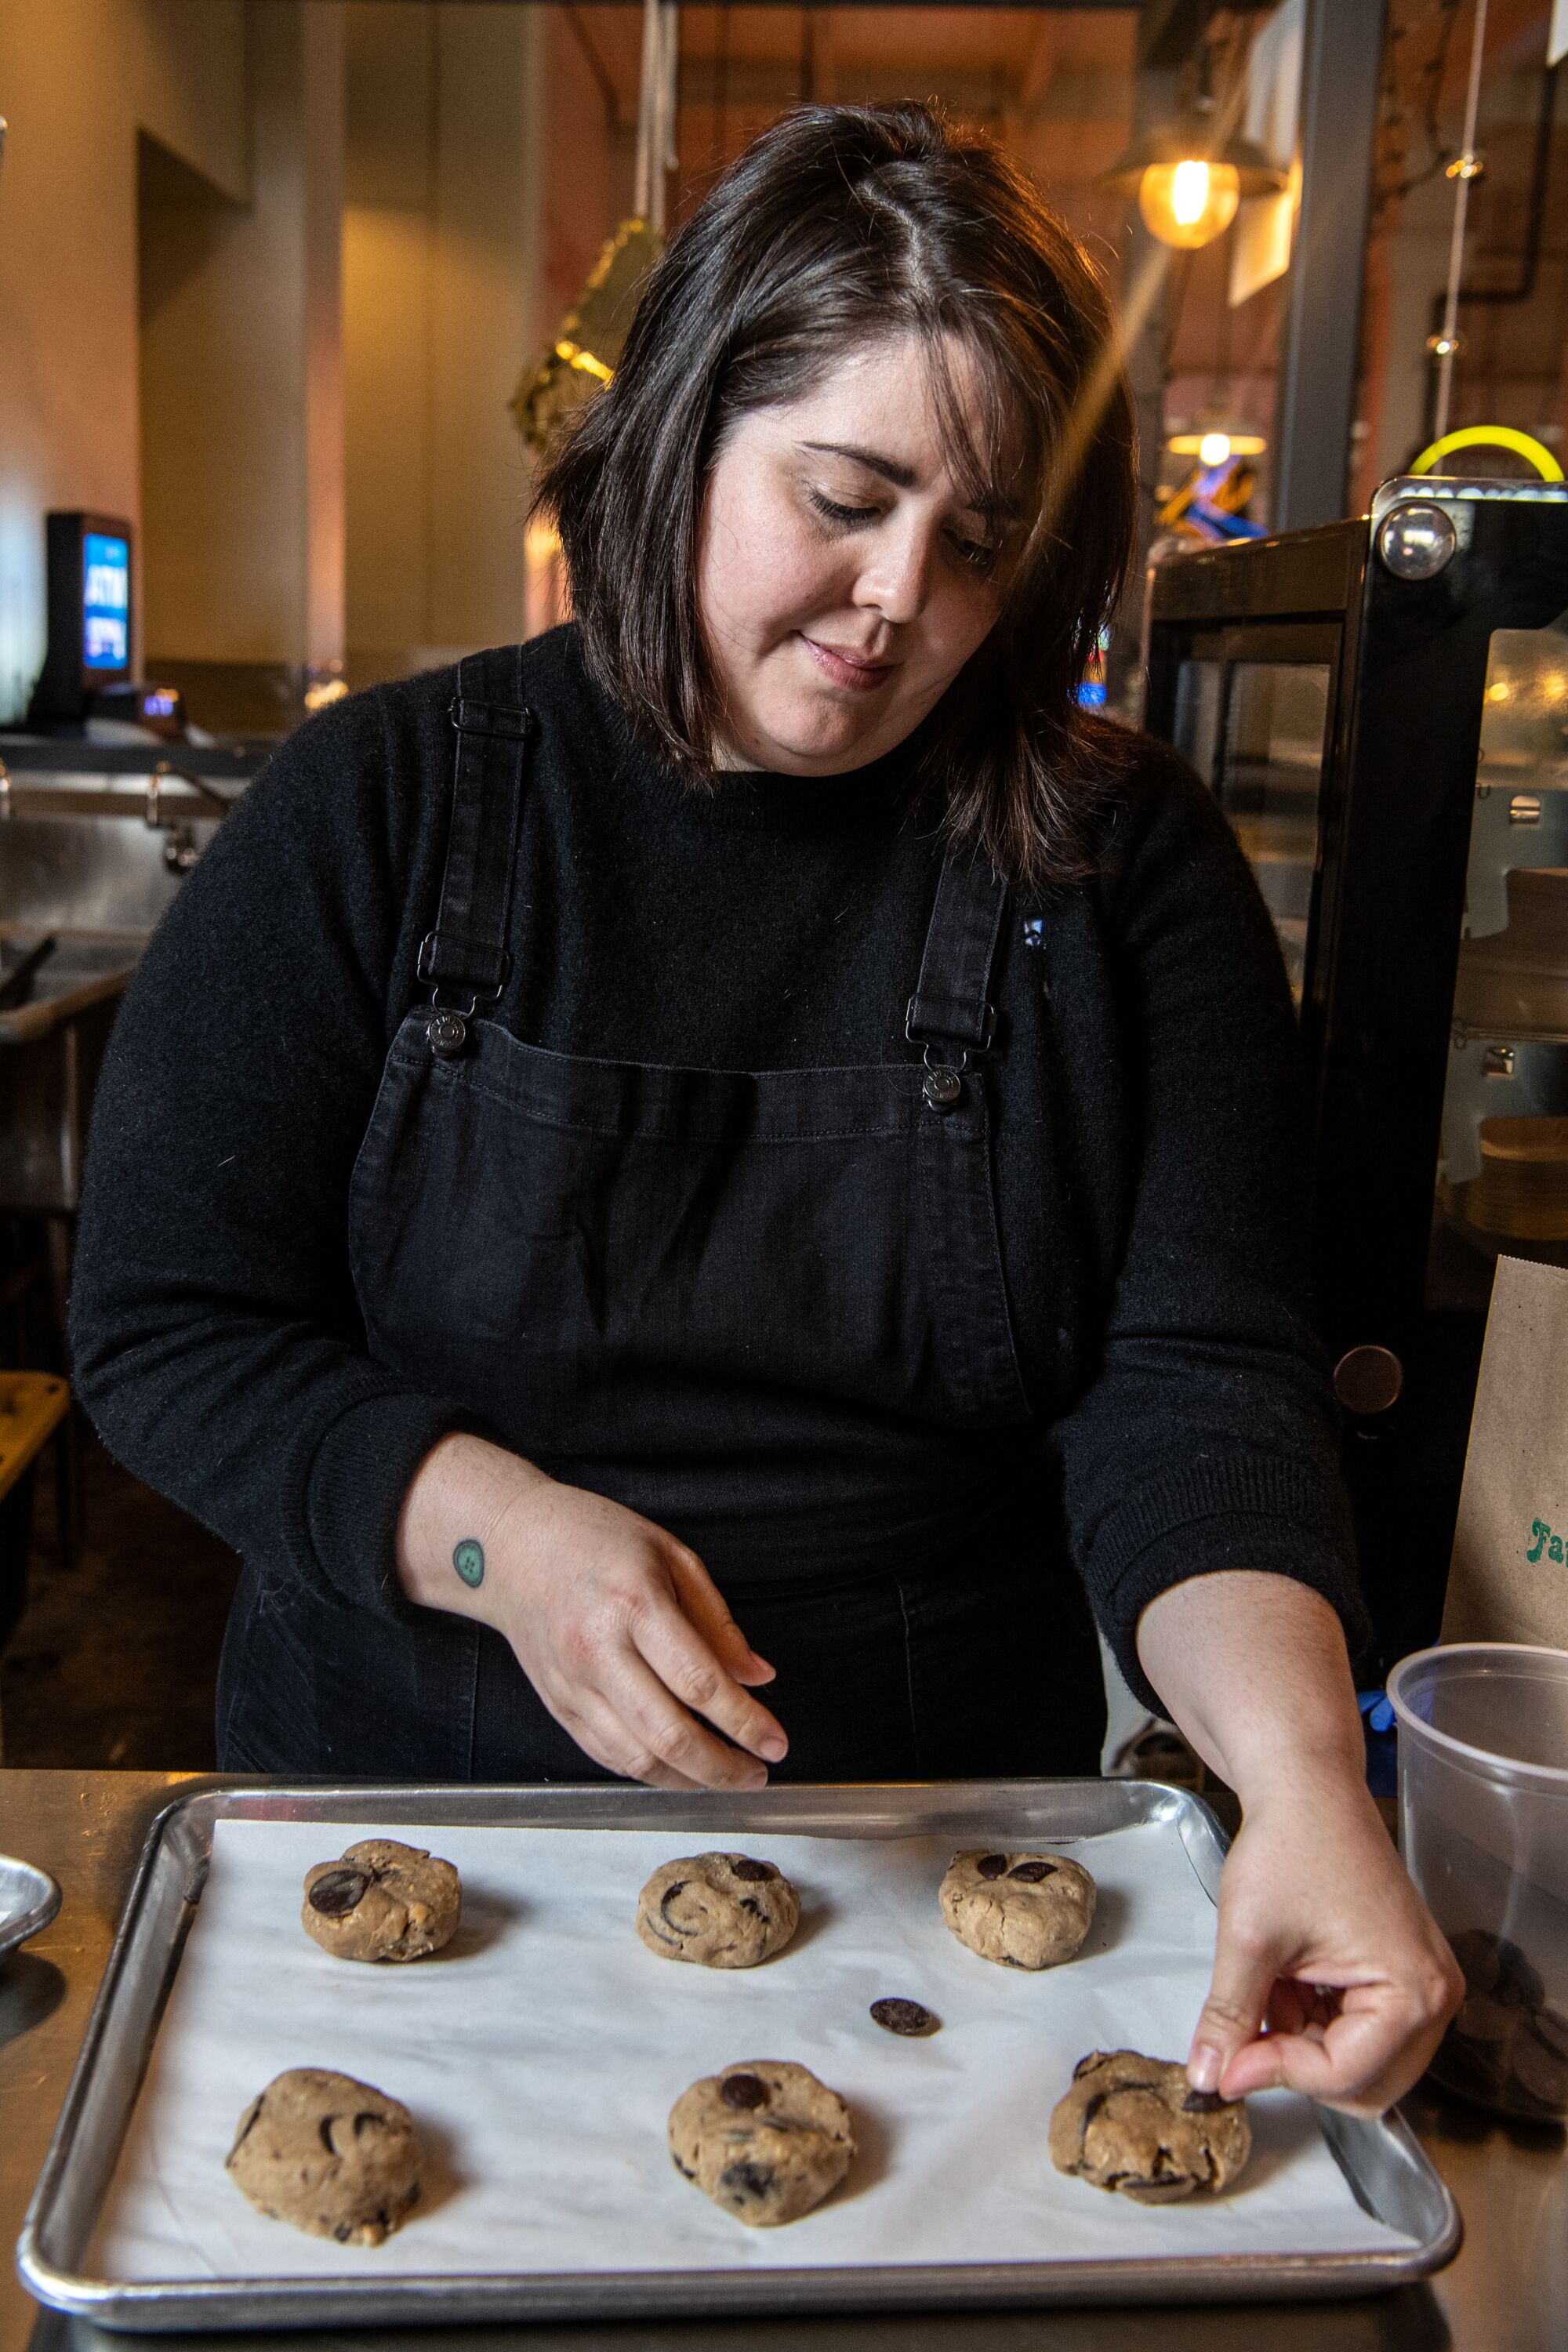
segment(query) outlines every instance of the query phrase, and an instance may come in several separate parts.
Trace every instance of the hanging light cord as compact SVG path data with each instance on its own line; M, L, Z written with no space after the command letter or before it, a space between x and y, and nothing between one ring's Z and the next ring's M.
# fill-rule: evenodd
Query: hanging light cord
M1468 84L1461 152L1447 169L1457 183L1442 330L1434 343L1438 362L1434 439L1441 439L1448 430L1455 360L1458 352L1458 325L1470 183L1480 173L1481 161L1476 148L1479 93L1489 0L1477 0Z

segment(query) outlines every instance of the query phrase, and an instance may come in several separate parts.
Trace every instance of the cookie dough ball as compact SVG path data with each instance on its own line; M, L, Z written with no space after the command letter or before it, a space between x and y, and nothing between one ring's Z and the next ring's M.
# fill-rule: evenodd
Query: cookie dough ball
M367 1840L348 1848L339 1861L314 1865L306 1874L301 1920L307 1933L323 1948L340 1958L368 1962L416 1960L437 1951L450 1940L459 1922L461 1887L456 1866L422 1850L390 1840Z
M844 2177L856 2152L849 2114L845 2101L801 2064L756 2060L696 2082L677 2102L668 2121L668 2147L677 2168L726 2211L751 2226L769 2227L795 2221L822 2201Z
M767 1959L788 1943L798 1925L801 1906L795 1889L773 1864L738 1853L708 1853L668 1863L655 1872L638 1895L637 1931L649 1949L668 1958L721 1969L749 1968Z
M1151 2059L1132 2052L1092 2053L1076 2066L1072 2086L1054 2109L1049 2128L1049 2152L1055 2168L1148 2205L1175 2201L1198 2190L1219 2191L1236 2179L1250 2151L1250 2131L1243 2104L1192 2089L1182 2063Z
M958 1939L984 1958L1018 1969L1039 1969L1069 1960L1080 1948L1094 1918L1096 1885L1087 1869L1065 1857L1042 1853L975 1850L958 1853L942 1879L939 1897L944 1920Z
M400 2103L363 2082L333 2071L303 2067L279 2074L245 2112L225 2166L255 2208L317 2237L365 2246L378 2245L395 2230L418 2195L420 2151L409 2114Z

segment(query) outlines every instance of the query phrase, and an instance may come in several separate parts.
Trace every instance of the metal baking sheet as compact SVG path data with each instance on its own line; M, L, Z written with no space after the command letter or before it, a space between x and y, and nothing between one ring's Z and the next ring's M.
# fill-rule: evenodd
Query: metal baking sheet
M49 1874L28 1863L0 1854L0 1959L49 1923L58 1912L61 1899L59 1887Z
M23 2280L40 2299L111 2327L160 2329L591 2317L982 2304L1161 2301L1350 2294L1402 2282L1437 2266L1456 2250L1459 2222L1451 2200L1402 2122L1366 2123L1317 2110L1317 2123L1360 2210L1347 2248L1107 2254L1103 2228L1085 2229L1092 2252L1008 2260L911 2259L905 2236L897 2259L826 2260L800 2232L742 2232L672 2179L682 2231L674 2251L637 2267L477 2267L439 2266L411 2272L419 2242L416 2221L376 2254L338 2252L282 2232L255 2270L148 2276L144 2264L94 2260L105 2208L206 1876L217 1822L319 1825L322 1859L368 1827L446 1833L505 1830L641 1832L669 1849L803 1838L1060 1844L1100 1838L1109 1864L1119 1831L1140 1831L1176 1854L1212 1903L1225 1848L1213 1817L1194 1798L1155 1784L1095 1780L769 1790L758 1797L680 1796L619 1786L567 1789L337 1788L211 1790L175 1801L153 1827L18 2252ZM1141 2042L1137 1979L1124 1969L1096 2041ZM356 2070L395 2090L407 2032L382 2065L355 2042ZM875 2183L855 2199L859 2221L838 2236L864 2252L879 2208ZM1009 1996L1046 1984L975 1965L975 1986ZM684 2267L685 2215L693 2207L720 2229ZM655 1989L683 1979L696 2000L711 1978L650 1960ZM1097 2222L1131 2210L1072 2183ZM429 1980L440 1961L416 1969L373 1972L376 1998L389 1979ZM267 2027L248 2005L235 2032L267 2047ZM1124 1964L1131 1939L1110 1902L1108 1927ZM225 1829L217 1889L245 1833ZM441 2032L434 2001L421 2011L421 2041ZM300 2246L297 2274L263 2269ZM856 2085L827 2062L822 2071L855 2101ZM1094 1965L1088 1955L1070 1973L1087 1988ZM303 2056L280 2051L259 2078ZM816 1938L825 1956L834 1935L832 1916ZM714 2065L762 2052L722 2049ZM635 2215L646 2240L646 2189ZM909 1944L895 1972L909 1974Z

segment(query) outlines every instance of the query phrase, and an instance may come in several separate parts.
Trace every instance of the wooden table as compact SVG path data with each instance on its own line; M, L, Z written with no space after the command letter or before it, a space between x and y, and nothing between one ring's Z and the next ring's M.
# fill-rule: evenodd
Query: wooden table
M474 2352L1562 2352L1568 2344L1568 2144L1562 2130L1494 2121L1423 2089L1405 2110L1463 2210L1468 2235L1458 2258L1429 2284L1346 2303L1026 2313L894 2314L888 2316L440 2330L439 2352L468 2346ZM53 1926L0 1969L0 2238L12 2246L57 2115L139 1850L152 1818L189 1774L0 1770L0 1846L52 1872L65 1898ZM15 2278L7 2257L0 2273L0 2352L100 2352L107 2347L271 2344L331 2352L362 2352L371 2341L398 2342L389 2330L277 2338L108 2336L82 2324L38 2312Z

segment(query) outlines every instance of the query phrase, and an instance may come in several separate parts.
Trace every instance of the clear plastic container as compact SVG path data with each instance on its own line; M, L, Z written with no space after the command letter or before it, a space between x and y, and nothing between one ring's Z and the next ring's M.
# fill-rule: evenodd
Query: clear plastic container
M1472 1643L1426 1649L1403 1660L1390 1677L1387 1691L1398 1719L1401 1841L1405 1865L1453 1948L1467 1979L1468 1997L1431 2066L1436 2079L1472 2101L1510 2115L1545 2121L1568 2117L1568 1652L1501 1643Z

